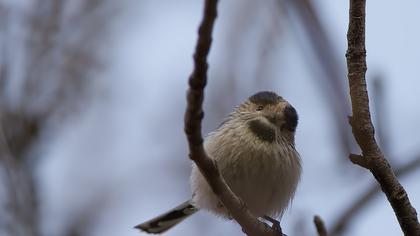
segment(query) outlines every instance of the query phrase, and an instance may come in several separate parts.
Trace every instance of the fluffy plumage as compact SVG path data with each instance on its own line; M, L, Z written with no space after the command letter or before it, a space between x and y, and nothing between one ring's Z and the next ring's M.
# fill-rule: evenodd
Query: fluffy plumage
M248 99L234 110L220 126L217 130L208 135L205 140L204 146L209 157L215 159L224 178L234 193L238 195L245 203L252 213L258 216L267 216L276 217L281 216L293 197L301 174L301 168L299 155L295 148L294 139L298 118L296 111L287 101L273 92L259 92ZM197 167L193 163L191 178L191 186L193 194L191 203L195 208L208 210L218 215L229 218L229 214L218 199ZM179 222L171 218L161 216L171 215L171 211L136 227L150 233L162 233ZM183 220L187 215L181 214L179 218ZM179 207L173 210L180 211ZM165 223L166 220L172 223Z

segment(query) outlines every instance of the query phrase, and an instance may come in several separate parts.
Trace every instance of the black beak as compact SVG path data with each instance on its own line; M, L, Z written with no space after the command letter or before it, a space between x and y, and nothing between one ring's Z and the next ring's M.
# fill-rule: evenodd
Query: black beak
M294 107L290 105L287 105L284 110L284 117L285 121L282 127L282 128L292 132L294 132L296 129L298 121L298 116L296 111Z

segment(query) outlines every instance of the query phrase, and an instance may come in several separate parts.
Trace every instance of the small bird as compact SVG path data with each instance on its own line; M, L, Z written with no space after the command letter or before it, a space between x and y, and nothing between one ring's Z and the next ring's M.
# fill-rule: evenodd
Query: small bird
M295 133L298 122L298 116L296 110L285 99L273 92L263 91L253 95L240 105L234 109L216 130L212 132L205 138L204 147L209 157L215 160L225 181L236 195L240 197L251 212L256 216L271 219L281 216L292 200L301 175L301 164L300 157L295 148ZM148 233L157 234L163 233L200 209L207 210L228 219L231 219L229 213L212 190L196 165L192 164L191 180L192 198L173 209L163 214L134 227Z

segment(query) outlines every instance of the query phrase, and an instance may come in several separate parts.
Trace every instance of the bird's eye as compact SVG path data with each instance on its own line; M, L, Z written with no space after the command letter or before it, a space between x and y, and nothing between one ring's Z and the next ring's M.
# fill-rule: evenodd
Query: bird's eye
M260 111L263 110L264 106L260 105L258 105L256 109L256 111Z

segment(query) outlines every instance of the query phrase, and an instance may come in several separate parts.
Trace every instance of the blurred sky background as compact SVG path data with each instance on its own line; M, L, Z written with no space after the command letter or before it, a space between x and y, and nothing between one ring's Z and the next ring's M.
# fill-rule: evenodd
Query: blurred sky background
M203 1L124 0L120 1L72 0L0 0L0 97L2 125L2 154L11 157L2 161L0 195L0 235L93 236L119 235L124 236L142 235L133 226L159 214L190 198L189 175L191 164L187 156L187 145L183 129L187 80L192 70L192 55L197 37L197 28L202 15ZM345 61L346 37L348 22L348 1L316 0L230 0L219 2L213 42L209 59L209 78L205 96L203 134L213 130L232 109L253 93L262 90L276 91L292 103L301 117L296 136L297 148L303 160L303 176L291 208L285 214L282 221L283 232L289 235L317 235L311 218L318 213L330 229L338 217L359 197L375 183L370 173L347 161L348 152L359 152L352 138L345 116L350 114ZM420 95L419 64L420 60L419 1L410 0L397 4L392 1L367 1L367 75L373 115L382 148L395 169L420 157ZM403 235L385 195L379 193L349 224L343 235ZM200 212L164 234L169 236L182 235L244 235L236 223L225 221L206 212ZM34 123L37 133L24 143L25 153L13 152L14 124L20 119ZM400 179L415 207L420 208L420 171L415 171ZM31 220L21 220L19 211L12 211L10 203L25 196L35 201ZM36 231L26 231L22 222L35 225ZM18 209L26 204L27 199L14 205ZM30 180L22 187L16 187L25 178ZM7 169L7 162L16 173ZM8 193L16 191L15 199ZM28 193L24 186L33 188Z

